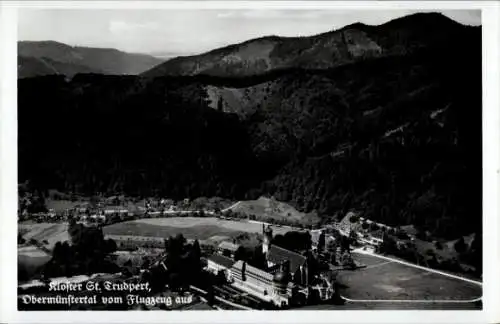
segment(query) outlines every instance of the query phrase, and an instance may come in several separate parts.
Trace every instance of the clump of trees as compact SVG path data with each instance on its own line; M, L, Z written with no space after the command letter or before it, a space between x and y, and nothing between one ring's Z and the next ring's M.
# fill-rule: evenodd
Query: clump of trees
M298 252L310 250L312 245L311 236L308 232L288 231L284 235L278 234L273 237L272 244L276 245L289 250Z
M323 230L318 237L317 250L321 252L325 250L326 246L325 245L325 239L326 235L325 234Z
M454 247L455 251L460 254L465 252L467 248L467 246L465 242L463 237L461 237L455 242Z
M41 189L27 181L28 182L18 185L18 210L20 217L24 213L32 213L47 212L47 208L45 202L46 197L47 193L46 190Z
M73 221L69 225L68 231L70 236L70 242L57 242L53 248L51 260L45 265L42 272L45 277L72 276L82 274L90 274L98 272L111 273L118 272L120 268L106 257L111 253L117 250L117 246L113 239L104 239L103 231L101 227L88 227L78 224Z
M18 232L17 239L17 244L24 244L26 241L20 232L19 234Z
M189 244L182 234L169 237L164 243L166 257L157 264L151 267L143 276L142 280L149 282L153 290L156 292L164 290L167 284L171 290L179 290L184 289L191 284L198 284L202 279L201 272L202 268L201 259L201 248L197 239L193 243Z
M474 271L469 273L473 275L480 276L482 272L482 251L481 236L477 235L469 247L465 242L463 236L454 243L454 248L459 257L447 258L438 257L436 251L429 249L422 253L416 247L415 243L406 241L402 244L398 244L398 237L390 235L385 235L384 240L377 250L381 253L396 256L414 263L423 264L435 268L455 272L468 272L460 263L464 263L474 267ZM437 240L434 247L438 250L441 250L445 247Z

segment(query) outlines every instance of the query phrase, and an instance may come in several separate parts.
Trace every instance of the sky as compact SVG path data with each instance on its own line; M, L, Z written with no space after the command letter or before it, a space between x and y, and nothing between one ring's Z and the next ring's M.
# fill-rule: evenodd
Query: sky
M204 9L143 9L139 10L115 9L44 9L22 8L18 14L18 40L52 40L75 46L82 46L115 48L126 52L145 53L171 53L175 55L185 55L202 53L212 49L268 35L287 36L307 36L338 29L351 23L360 22L371 25L376 25L417 12L409 10L366 10L324 9L320 10L260 9ZM440 12L461 23L469 25L481 25L481 10L445 10Z

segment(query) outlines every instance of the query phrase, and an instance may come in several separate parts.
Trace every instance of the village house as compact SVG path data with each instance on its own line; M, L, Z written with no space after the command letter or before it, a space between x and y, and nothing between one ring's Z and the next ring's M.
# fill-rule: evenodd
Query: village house
M232 243L233 242L224 241L219 244L217 249L219 254L222 255L230 257L230 258L234 258L236 252L240 246L240 245Z

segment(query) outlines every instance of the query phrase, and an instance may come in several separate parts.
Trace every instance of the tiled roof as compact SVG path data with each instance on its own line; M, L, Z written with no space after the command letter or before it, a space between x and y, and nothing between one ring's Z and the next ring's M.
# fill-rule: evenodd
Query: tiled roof
M226 241L224 241L220 243L218 247L225 250L229 250L235 252L239 247L239 245Z
M268 280L272 280L274 276L272 274L265 271L249 265L248 266L248 262L246 265L246 273L254 274L258 276L262 277ZM244 261L240 260L235 263L234 262L233 268L240 270L241 270L243 266L243 262Z
M227 268L230 268L236 262L232 259L218 254L214 254L209 257L208 256L208 260L223 266Z
M273 263L278 264L284 261L290 260L290 272L295 273L298 268L306 262L306 257L292 251L273 245L271 245L268 252L267 257L268 260Z

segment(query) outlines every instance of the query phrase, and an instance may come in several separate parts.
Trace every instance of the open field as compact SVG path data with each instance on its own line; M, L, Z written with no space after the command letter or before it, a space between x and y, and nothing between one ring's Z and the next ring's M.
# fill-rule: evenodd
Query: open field
M19 280L22 281L30 278L46 263L51 259L50 251L57 241L65 241L69 239L66 224L52 223L24 223L18 225L18 230L26 241L26 244L18 246L18 264ZM34 239L45 247L34 246L28 242L30 239ZM46 240L48 244L42 242Z
M172 217L168 218L158 218L142 219L113 224L103 228L104 234L108 236L135 236L167 238L178 234L182 234L189 239L210 240L215 242L232 238L245 233L261 233L262 229L262 224L254 222L225 220L212 217ZM68 225L64 223L20 223L18 229L26 240L35 239L49 249L52 249L55 244L59 241L65 241L69 240L68 229ZM291 229L287 227L272 226L275 234L283 234ZM26 250L22 253L33 253L35 252ZM43 243L46 239L48 244Z
M306 224L313 224L320 220L317 215L306 214L295 209L295 208L288 204L264 197L260 197L259 199L255 200L242 201L231 210L247 215L255 215L260 220L273 219L280 220L295 221Z
M18 230L22 233L24 238L28 241L31 239L35 239L41 243L45 240L47 240L48 244L44 244L47 248L51 249L58 241L65 241L69 240L68 229L68 225L63 223L22 223L18 225Z
M189 227L181 227L157 225L137 222L125 222L111 225L104 228L104 232L106 236L111 235L125 235L131 237L133 236L138 237L150 237L167 238L170 236L176 236L177 234L181 234L188 239L197 239L204 240L216 235L230 236L239 233L237 232L212 225L196 225Z
M104 227L104 233L108 235L121 235L167 237L181 234L189 239L197 239L204 240L218 236L233 237L246 232L253 233L260 233L263 225L244 221L235 221L218 219L213 217L172 217L170 218L162 218L142 219L119 223ZM289 230L285 228L274 227L275 234L283 234Z
M412 267L399 263L378 258L374 256L358 254L353 254L355 260L368 266L366 268L353 271L343 271L339 272L338 278L341 284L345 286L341 293L344 297L355 300L430 300L440 301L445 300L466 301L476 299L482 296L482 286L448 277L443 275Z

